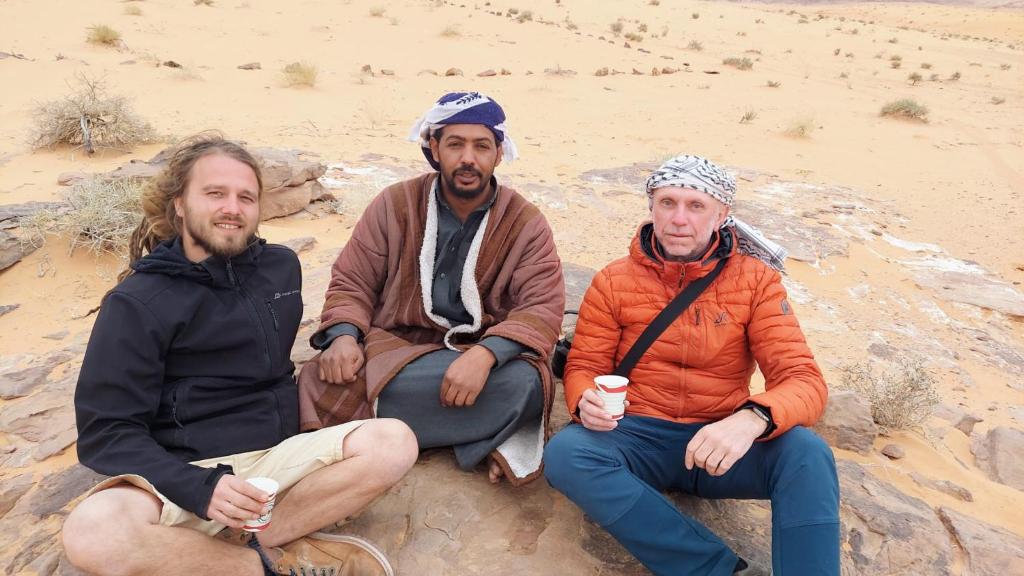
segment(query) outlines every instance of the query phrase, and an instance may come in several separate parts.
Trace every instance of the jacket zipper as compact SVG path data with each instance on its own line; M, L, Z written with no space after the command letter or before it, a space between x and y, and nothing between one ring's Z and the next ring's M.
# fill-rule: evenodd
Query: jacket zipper
M255 323L258 331L263 336L265 359L268 366L268 375L273 372L273 361L268 333L264 328L254 301L238 282L233 270L230 258L227 261L227 272L229 279L237 293L239 293L250 308L251 313L255 316Z
M265 299L265 303L273 321L274 329L275 327L275 332L279 332L279 324L277 316L275 311L272 306L270 299Z

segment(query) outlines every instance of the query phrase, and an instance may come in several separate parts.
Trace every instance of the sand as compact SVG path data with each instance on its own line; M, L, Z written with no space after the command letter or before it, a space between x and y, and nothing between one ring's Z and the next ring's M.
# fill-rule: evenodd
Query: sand
M933 252L908 250L897 242L935 245L943 258L973 262L1018 291L1024 276L1024 9L914 3L794 5L634 0L627 1L406 2L229 0L198 7L185 0L148 0L143 2L10 0L0 3L3 50L26 57L0 59L0 204L59 199L58 174L67 171L103 172L135 158L148 159L166 144L141 145L130 151L102 150L92 157L71 148L32 151L28 145L35 104L64 96L79 73L104 80L110 92L127 96L166 142L212 127L254 145L308 149L330 164L427 168L416 146L404 140L414 119L445 91L475 88L503 104L523 158L499 167L498 176L530 193L541 205L555 230L563 260L597 268L620 255L647 207L635 183L595 186L579 177L584 171L656 162L680 152L701 154L752 174L742 179L739 199L776 180L850 189L869 210L863 218L898 242L869 238L820 263L790 262L788 285L807 291L808 299L792 298L829 381L838 382L840 365L864 359L872 342L921 351L942 350L930 363L938 377L942 401L983 417L979 433L997 425L1024 426L1019 369L982 361L956 326L982 326L1012 350L1024 349L1024 322L1007 316L944 300L917 285L905 261ZM67 239L51 237L44 247L0 275L0 304L19 303L21 308L0 318L0 356L33 355L86 340L94 317L90 314L122 265L117 257L67 251ZM921 427L878 440L901 444L909 455L900 461L841 453L931 504L949 506L1024 536L1023 493L990 481L974 466L968 439L934 417ZM315 235L320 246L302 257L307 270L324 269L349 235L369 188L340 215L320 210L264 223L262 233L273 241ZM929 123L898 121L878 116L883 103L907 96L929 107ZM912 483L910 472L955 482L973 491L976 502L964 503ZM314 87L286 87L280 68L292 61L310 61L320 72ZM86 28L100 23L120 30L125 45L115 48L86 44ZM628 42L609 27L621 17L625 35L646 24L643 40ZM778 196L779 208L817 205L818 198ZM744 72L721 64L727 57L749 57L754 69ZM512 8L532 13L525 22L491 13ZM799 121L811 128L806 138L784 134ZM842 229L844 216L827 213L821 218ZM504 69L511 74L477 78L478 71ZM44 337L66 328L70 333L62 342ZM245 72L236 66L259 61L263 69ZM651 70L667 67L680 71L652 77ZM594 76L604 66L625 74ZM138 6L141 16L124 15L125 6ZM460 68L464 76L443 77L448 68ZM738 122L747 110L757 113L752 122ZM907 78L914 71L924 76L915 86ZM158 65L171 59L183 68Z

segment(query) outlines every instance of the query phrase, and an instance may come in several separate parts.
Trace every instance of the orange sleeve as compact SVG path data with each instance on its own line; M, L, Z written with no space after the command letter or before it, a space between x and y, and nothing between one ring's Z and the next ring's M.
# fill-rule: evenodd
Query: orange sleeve
M799 325L777 271L768 269L757 285L753 311L748 330L748 337L751 350L765 379L766 391L751 397L750 401L769 409L776 428L766 439L777 437L797 425L812 426L822 414L828 396L827 386Z
M617 320L618 316L617 304L614 300L609 272L607 268L595 275L586 293L582 302L571 349L567 361L564 378L565 397L569 413L574 421L579 421L576 415L577 406L584 391L594 386L593 379L599 375L610 374L614 367L615 357L621 334L621 328Z

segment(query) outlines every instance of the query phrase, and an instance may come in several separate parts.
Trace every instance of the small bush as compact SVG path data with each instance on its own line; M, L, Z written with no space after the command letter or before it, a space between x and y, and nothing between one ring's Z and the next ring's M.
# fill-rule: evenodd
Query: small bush
M928 108L911 99L899 99L886 104L882 108L880 112L881 116L897 118L927 122Z
M510 8L506 11L509 16L513 16L517 14L520 12L518 8Z
M567 29L571 31L574 31L578 29L578 25L571 21L567 15L564 21Z
M637 31L641 33L645 33L648 31L648 27L646 23L642 23L638 25L637 30Z
M376 6L369 9L369 16L379 18L383 17L386 11L386 7L380 6Z
M744 113L739 122L742 124L746 124L752 121L757 118L757 114L756 110L752 109L747 109Z
M696 20L700 18L700 14L698 12L694 12L691 14L691 18Z
M788 136L795 138L808 138L815 127L813 120L809 119L797 119L790 123L790 124L784 132Z
M617 35L621 33L623 29L623 24L621 21L617 21L610 24L610 29L613 33Z
M128 5L124 7L123 12L125 15L136 16L142 16L142 11L140 7L133 5Z
M643 41L644 37L643 35L636 33L630 32L626 33L624 37L629 41L638 43Z
M1006 98L995 96L994 95L991 99L991 103L995 105L999 105L1004 103Z
M152 127L135 114L126 98L119 96L107 96L102 82L81 76L78 80L79 85L75 92L63 98L38 105L33 113L33 133L30 143L33 148L51 147L59 144L82 145L90 154L98 147L104 147L128 149L135 145L152 141L156 137Z
M203 5L204 6L213 6L214 4L214 0L194 0L194 5L197 6Z
M698 52L703 50L703 46L701 42L693 40L688 43L687 47L689 50L698 51Z
M751 70L753 67L753 62L748 58L744 57L742 58L730 57L726 58L722 61L723 65L731 66L736 68L740 70Z
M777 88L781 86L781 82L776 81L772 80L768 80L767 82L767 86L771 88Z
M88 28L87 42L94 44L108 46L117 46L121 40L121 34L116 30L106 25L96 25Z
M444 37L452 38L461 36L461 32L459 28L455 25L450 25L444 28L440 34L443 38Z
M932 65L929 63L921 63L920 66L921 69L923 69L927 70L932 68Z
M1001 70L1005 71L1010 69L1012 65L1008 64L1005 63L1000 65L1000 70Z
M953 81L957 81L961 79L961 72L957 71L950 75L949 80Z
M532 11L526 10L519 14L516 20L520 23L523 23L527 21L533 21L533 16Z
M316 66L312 64L304 62L294 62L285 66L282 71L288 86L307 86L311 87L315 85L318 74L318 70Z
M67 207L63 209L44 211L36 215L31 224L29 234L35 243L41 243L47 233L59 233L70 235L71 250L81 246L94 253L112 253L125 256L129 238L141 219L141 207L140 198L142 186L138 180L132 179L106 180L98 176L76 183L64 196Z
M899 69L901 66L902 62L899 60L892 60L890 63L890 67L894 69Z
M648 4L652 6L659 6L660 4L660 0L649 0Z
M915 85L923 79L921 74L916 72L912 72L908 77L908 81L913 85Z
M841 368L842 374L841 387L855 391L867 398L871 406L873 421L888 429L899 430L909 428L920 423L930 415L932 409L939 399L936 389L934 376L918 361L902 359L890 370L876 373L870 362L846 365Z
M893 37L888 40L888 43L895 44L899 41L898 40L896 37Z

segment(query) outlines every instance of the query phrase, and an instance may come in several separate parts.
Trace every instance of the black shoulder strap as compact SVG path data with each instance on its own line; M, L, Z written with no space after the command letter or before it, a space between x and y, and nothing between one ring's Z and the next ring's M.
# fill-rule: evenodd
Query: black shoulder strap
M727 262L727 257L719 260L715 268L707 275L691 283L669 303L647 327L633 345L613 372L615 375L627 377L640 359L647 350L669 326L717 277Z

